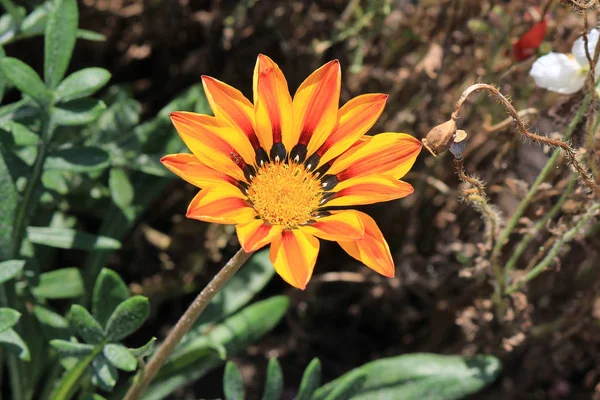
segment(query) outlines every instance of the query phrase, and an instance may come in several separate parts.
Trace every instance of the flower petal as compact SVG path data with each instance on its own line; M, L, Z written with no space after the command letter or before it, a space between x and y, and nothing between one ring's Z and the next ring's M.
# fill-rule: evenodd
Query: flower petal
M413 193L414 189L410 184L398 180L393 177L378 175L370 175L356 178L352 178L342 182L335 187L336 192L332 199L327 202L325 206L345 206L364 205L393 200L405 197Z
M365 228L365 234L363 238L353 241L339 241L340 246L352 257L362 262L367 266L377 272L387 277L393 277L395 273L393 260L387 243L375 221L371 217L359 211L359 215Z
M288 150L298 143L308 147L305 155L309 155L316 151L331 133L337 122L341 80L341 74L339 62L335 60L326 64L311 74L299 87L293 98L293 113L294 117L292 134L288 143L283 142Z
M414 163L421 149L422 143L410 135L402 133L383 133L374 136L358 145L344 153L333 162L326 174L335 175L340 182L353 177L378 174L388 175L399 179L407 173Z
M312 275L319 249L319 240L312 235L306 234L299 230L296 229L292 230L284 230L279 237L276 237L272 242L270 252L270 259L279 275L287 282L294 287L301 289L305 288Z
M207 76L202 76L202 80L207 99L214 114L218 118L222 118L241 130L246 136L255 150L260 146L255 132L254 121L254 108L248 99L238 90L214 78Z
M226 182L235 185L237 184L236 180L226 174L209 167L200 162L197 157L192 154L181 153L169 155L162 157L160 161L171 171L189 183L201 188L217 185Z
M198 159L210 167L227 174L238 180L244 180L243 167L247 164L254 164L254 151L242 133L225 122L211 116L187 112L174 112L169 115L180 136L187 146Z
M280 235L282 231L282 227L269 224L260 219L255 219L248 223L236 225L236 228L238 239L242 247L245 252L252 252L257 250L269 243L276 237Z
M311 234L319 238L332 241L361 239L364 235L364 227L358 215L358 212L354 210L344 210L340 211L331 211L331 215L318 218L314 223L298 228L304 232Z
M321 165L337 156L346 150L370 129L375 123L380 116L385 106L388 95L384 94L365 94L354 98L347 102L338 112L339 122L337 127L321 146L317 152L321 156L320 163Z
M256 212L247 202L244 195L234 186L226 184L201 190L192 200L188 207L186 217L203 221L225 224L240 224L249 222L255 218Z
M285 77L278 65L265 55L259 54L255 68L254 75L254 106L256 125L256 132L263 147L269 153L273 144L282 142L287 143L292 146L291 132L293 119L292 104L292 100ZM287 147L288 152L292 147Z
M581 66L590 66L586 55L584 41L582 35L574 42L571 50L577 62ZM595 48L598 41L600 37L600 32L596 29L592 29L588 34L588 51L592 58L593 58Z
M552 52L539 58L534 62L530 71L530 75L534 78L537 86L556 92L563 94L572 94L580 90L583 86L585 82L585 74L581 70L582 66L574 59L564 54Z

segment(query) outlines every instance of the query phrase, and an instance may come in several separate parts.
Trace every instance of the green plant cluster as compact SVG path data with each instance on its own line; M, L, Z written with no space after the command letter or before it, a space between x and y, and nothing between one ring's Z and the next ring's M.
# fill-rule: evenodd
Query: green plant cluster
M20 92L20 100L0 106L0 393L9 393L13 400L45 399L66 400L78 395L80 399L121 399L133 380L138 378L155 346L157 332L138 331L152 314L148 298L130 295L127 285L115 271L104 268L110 255L121 246L121 241L151 202L159 196L171 176L158 162L160 155L182 151L184 147L171 126L168 115L174 109L210 113L201 86L195 86L173 99L153 119L141 122L141 106L125 86L107 86L112 74L103 68L86 68L66 75L76 40L103 40L102 35L79 29L77 0L49 0L29 11L8 0L0 0L7 13L0 17L0 101L9 90ZM266 252L260 252L220 291L192 330L184 338L144 395L144 400L165 398L233 358L274 328L284 316L290 300L284 295L251 302L275 274ZM476 392L494 380L501 368L496 358L484 356L471 358L422 354L375 360L321 387L321 364L315 359L307 368L296 399L395 398L455 399ZM34 35L44 35L45 48L43 77L21 60L7 56L2 46ZM277 360L270 360L263 399L279 399L283 390L283 374ZM239 369L227 362L224 375L224 392L227 399L244 399L244 390ZM87 251L85 265L62 267L48 264L58 249ZM103 221L96 233L85 230L85 217L92 217ZM136 332L147 343L140 347L128 347L129 337Z

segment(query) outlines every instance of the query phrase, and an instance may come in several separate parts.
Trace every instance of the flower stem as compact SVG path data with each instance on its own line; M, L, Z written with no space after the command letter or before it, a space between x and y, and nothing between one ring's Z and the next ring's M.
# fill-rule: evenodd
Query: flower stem
M166 362L178 343L180 342L184 335L188 332L216 294L226 285L229 280L250 257L252 253L247 253L240 249L226 264L199 294L180 319L164 341L154 354L146 366L143 371L143 375L137 377L125 395L124 400L138 400L159 370Z
M576 182L576 177L573 176L555 205L539 220L536 223L520 241L504 268L504 272L505 280L507 280L510 273L515 266L518 260L527 247L531 240L545 227L547 222L555 216L560 211L562 206L573 189Z
M589 219L593 217L598 209L600 209L600 203L596 203L588 209L586 213L577 224L558 239L543 260L533 268L525 275L523 280L517 282L506 290L504 294L510 294L518 290L522 285L536 277L547 269L551 264L564 244L572 240L581 228L587 223Z

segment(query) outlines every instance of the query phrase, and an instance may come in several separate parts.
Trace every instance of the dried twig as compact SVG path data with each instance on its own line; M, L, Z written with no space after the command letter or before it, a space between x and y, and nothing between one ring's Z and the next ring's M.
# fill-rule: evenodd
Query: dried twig
M465 90L456 104L455 109L451 117L452 121L456 122L459 118L460 111L469 96L473 93L479 91L485 91L494 96L506 109L513 119L519 133L524 137L535 143L542 143L554 148L561 149L565 154L569 162L575 169L580 176L585 185L600 196L600 187L594 181L583 166L577 159L575 151L565 142L533 133L528 131L524 123L508 99L496 88L488 84L474 84Z

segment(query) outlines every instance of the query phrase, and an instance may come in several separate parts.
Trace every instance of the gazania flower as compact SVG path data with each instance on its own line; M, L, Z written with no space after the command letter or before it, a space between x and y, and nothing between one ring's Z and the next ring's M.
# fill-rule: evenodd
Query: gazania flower
M169 169L190 183L202 189L190 203L186 217L214 223L235 224L239 241L246 252L251 252L271 243L270 258L278 274L291 285L303 289L311 277L319 249L319 239L337 241L347 253L379 273L390 277L394 275L394 266L388 245L373 219L362 212L342 208L391 200L407 196L413 192L412 185L399 180L410 169L421 149L421 142L407 134L385 133L374 136L364 136L382 112L387 96L382 94L368 94L356 97L338 109L341 79L339 61L331 61L312 73L300 86L292 100L283 73L270 58L259 54L254 73L254 105L233 87L210 77L202 78L208 100L215 117L187 112L173 112L171 118L179 134L193 154L177 154L165 156L162 161Z
M574 43L571 50L572 54L568 54L551 52L535 61L530 71L530 75L534 78L537 86L556 92L563 94L571 94L575 93L583 88L586 76L590 68L586 55L583 37L579 37ZM593 56L595 48L600 36L600 32L593 28L588 34L588 47L589 53ZM596 80L600 74L600 69L596 69Z

